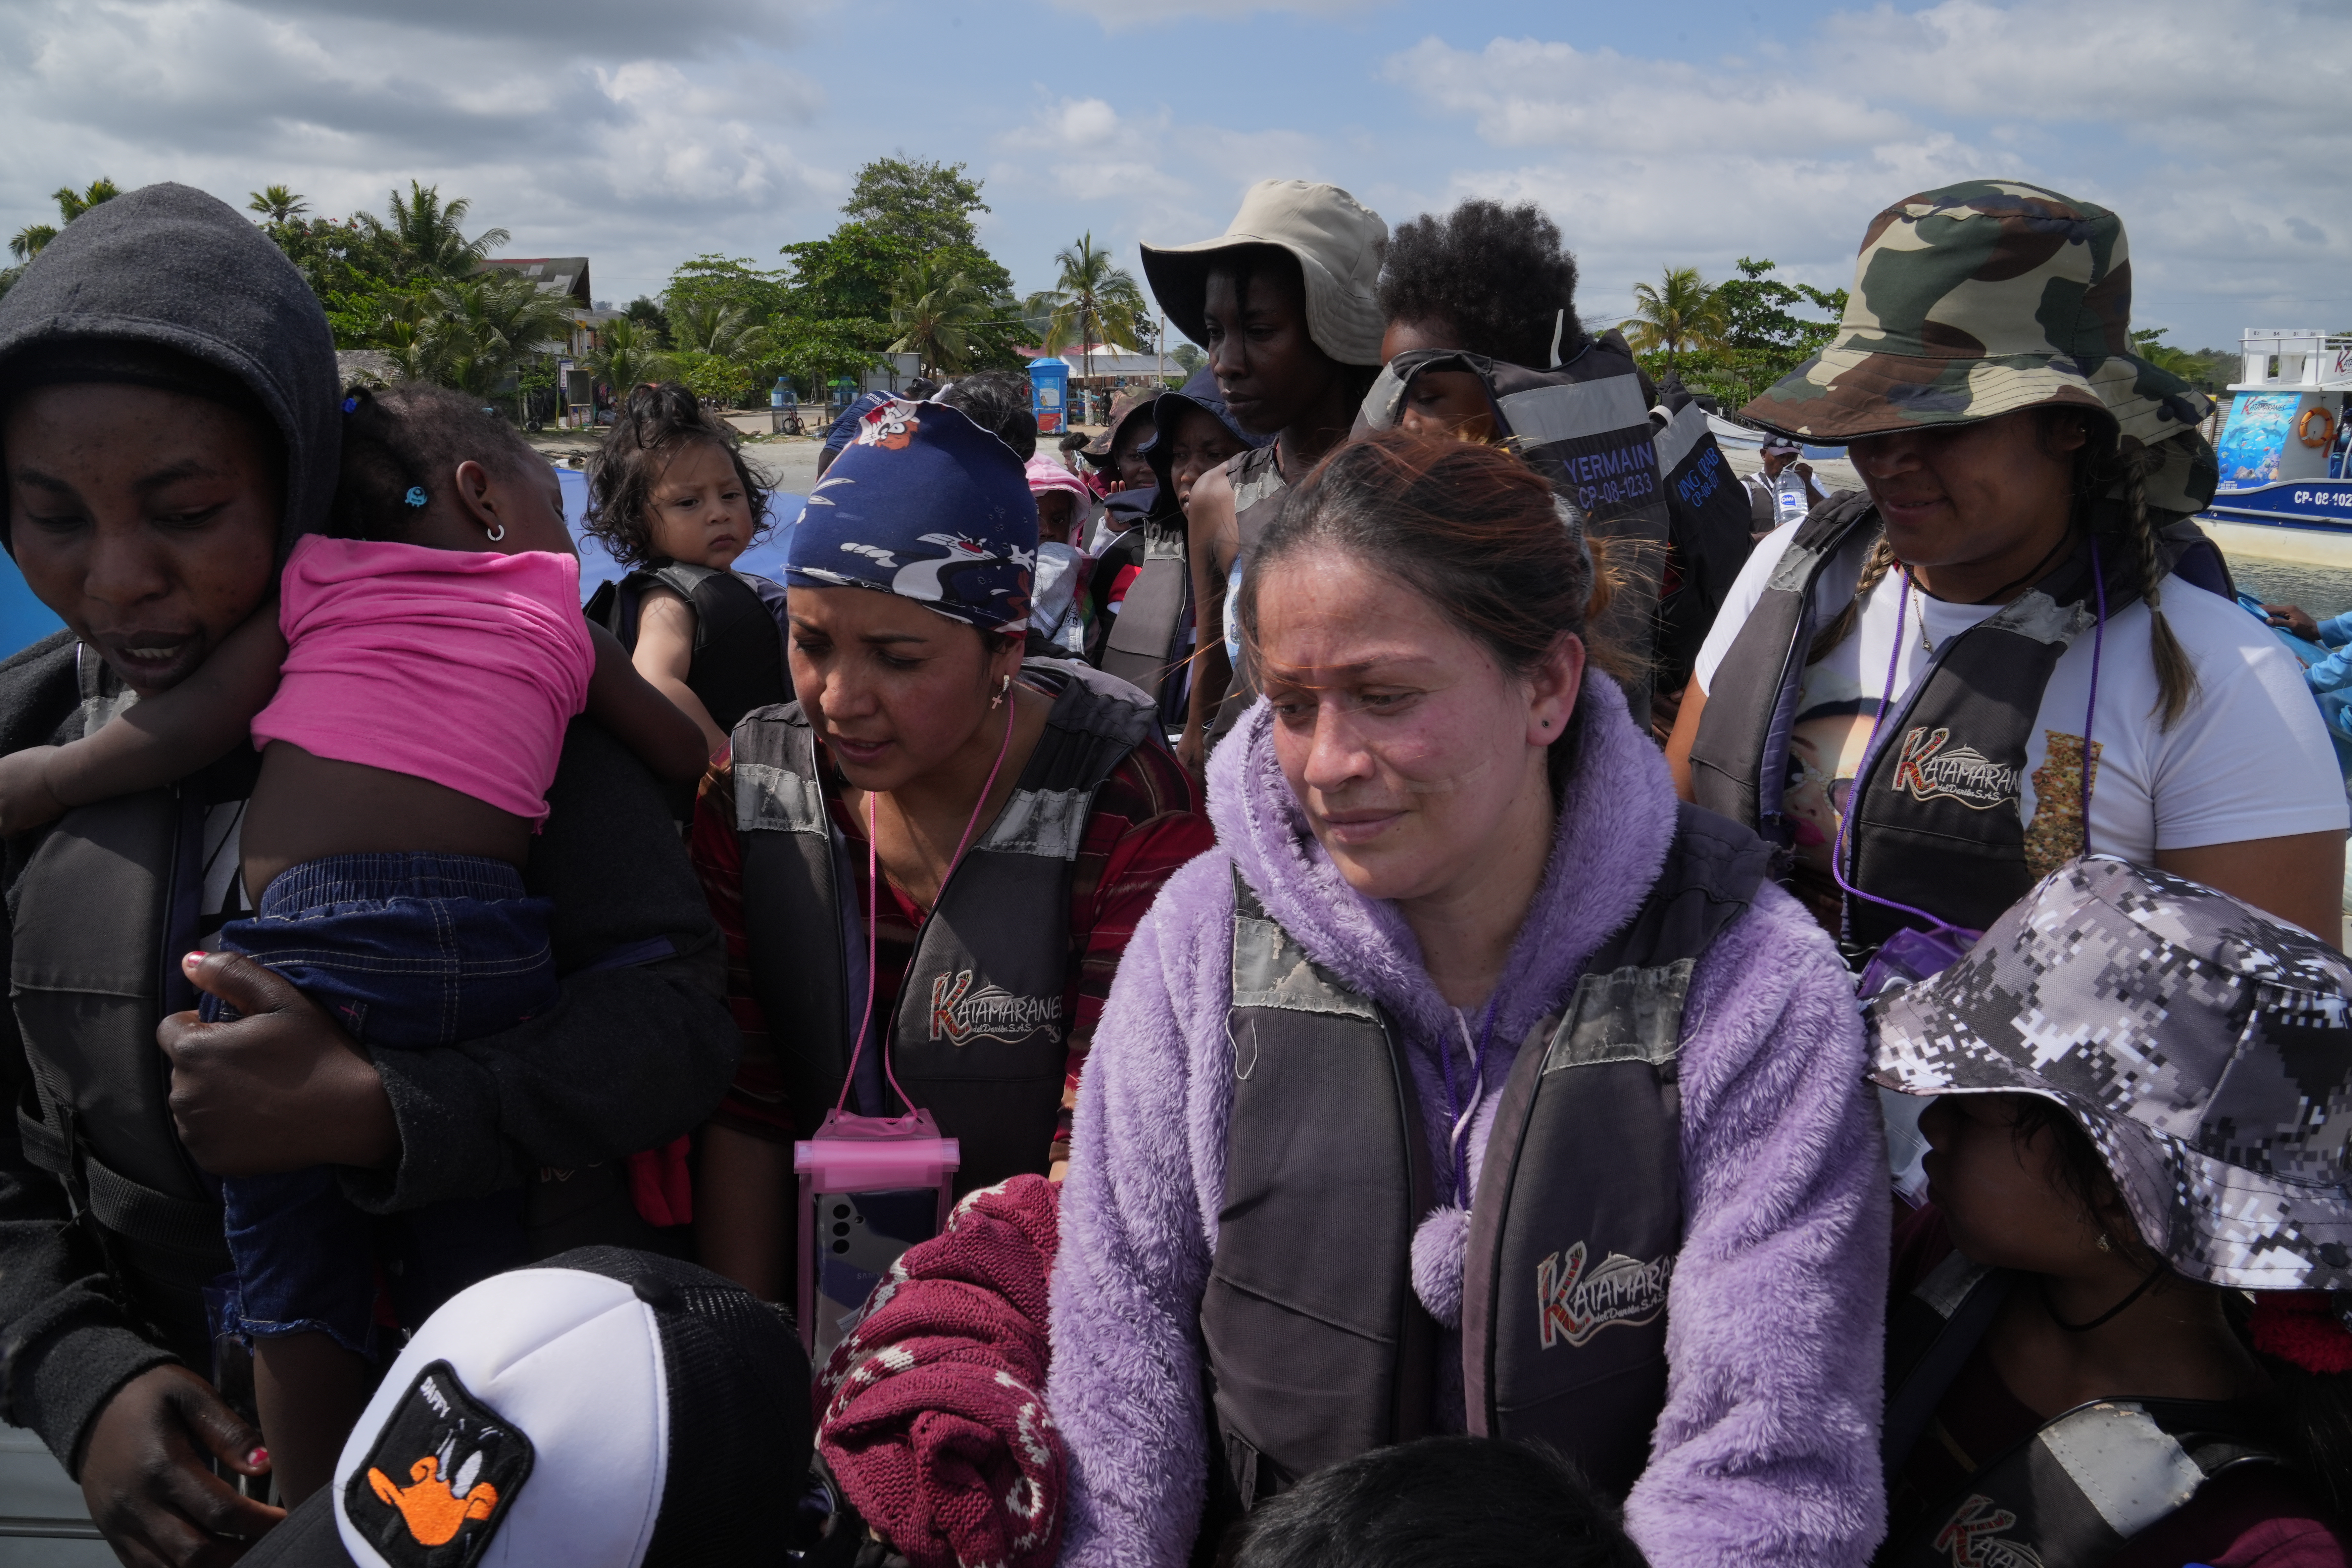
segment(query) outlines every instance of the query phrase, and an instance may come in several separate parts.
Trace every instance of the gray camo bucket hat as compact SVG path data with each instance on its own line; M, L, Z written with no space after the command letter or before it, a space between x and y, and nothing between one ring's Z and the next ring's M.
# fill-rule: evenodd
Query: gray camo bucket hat
M2002 914L1962 958L1932 978L1876 998L1866 1010L1877 1084L1916 1096L2000 1091L2037 1095L2063 1107L2093 1138L2146 1240L2186 1277L2245 1290L2352 1289L2352 963L2323 942L2202 885L2109 857L2090 857L2063 866Z

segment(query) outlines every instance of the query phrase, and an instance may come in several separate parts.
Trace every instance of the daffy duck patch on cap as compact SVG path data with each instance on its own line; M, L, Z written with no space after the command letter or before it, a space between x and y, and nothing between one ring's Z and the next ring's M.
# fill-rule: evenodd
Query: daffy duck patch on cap
M436 1361L421 1371L345 1485L344 1510L349 1520L393 1568L470 1568L481 1558L530 1476L535 1456L530 1438L468 1392L447 1361Z

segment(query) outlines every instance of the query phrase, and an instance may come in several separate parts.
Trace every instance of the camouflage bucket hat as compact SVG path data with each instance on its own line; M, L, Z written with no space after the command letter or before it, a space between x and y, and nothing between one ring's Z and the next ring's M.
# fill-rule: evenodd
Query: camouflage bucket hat
M2001 916L1960 960L1933 978L1877 998L1866 1010L1876 1083L1915 1096L2000 1091L2037 1095L2063 1107L2093 1138L2146 1240L2185 1276L2223 1287L2259 1290L2352 1289L2352 1014L2347 1013L2352 967L2333 947L2208 888L2123 860L2095 856L2060 868Z
M1832 344L1751 402L1742 412L1756 422L1821 445L1922 426L1966 423L2042 405L2074 405L2104 412L2128 436L2149 447L2186 435L2193 440L2210 403L2183 380L2129 353L2130 270L2124 226L2114 212L2016 181L1971 181L1913 195L1878 214L1865 233L1840 333Z

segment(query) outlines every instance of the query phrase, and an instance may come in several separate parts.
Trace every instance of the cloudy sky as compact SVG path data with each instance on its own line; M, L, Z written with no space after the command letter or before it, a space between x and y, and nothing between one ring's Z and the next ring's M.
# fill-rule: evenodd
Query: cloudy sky
M1297 174L1342 184L1393 221L1475 194L1540 202L1580 253L1587 315L1622 313L1632 283L1674 263L1720 276L1742 255L1773 258L1796 278L1839 284L1869 216L1904 194L1973 174L2023 177L2120 209L2132 235L2138 319L2191 347L2231 343L2245 325L2352 327L2352 13L2343 0L1910 0L1866 7L1793 0L1483 0L1428 5L1389 0L994 0L985 6L907 0L0 0L0 234L54 216L47 194L66 182L184 180L238 203L266 183L289 183L326 214L382 205L388 186L415 177L474 200L476 222L512 230L511 255L589 254L600 297L656 292L676 261L710 250L771 262L779 245L828 232L857 165L889 152L969 163L992 206L982 237L1025 289L1051 282L1053 252L1087 229L1133 266L1138 239L1183 241L1215 234L1251 180Z

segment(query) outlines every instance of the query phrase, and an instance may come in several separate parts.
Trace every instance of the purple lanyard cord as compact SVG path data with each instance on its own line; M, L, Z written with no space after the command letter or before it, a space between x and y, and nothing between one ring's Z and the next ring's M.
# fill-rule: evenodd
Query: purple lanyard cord
M1880 701L1846 811L1841 814L1839 832L1832 860L1832 877L1846 894L1927 921L1938 931L1960 931L1929 911L1872 895L1848 881L1844 868L1852 816L1861 803L1878 757L1880 731L1892 704L1896 674L1905 645L1908 603L1914 584L1908 567L1901 567L1903 592L1899 599L1893 647ZM2089 853L2090 807L2093 790L2092 732L2095 718L2106 605L2097 541L2094 535L2089 543L2096 607L2092 660L2082 753L2082 809L2084 852Z
M1440 1037L1439 1052L1447 1103L1454 1197L1456 1204L1466 1210L1469 1201L1464 1140L1469 1122L1474 1118L1484 1086L1484 1065L1491 1042L1500 994L1499 984L1486 1010L1480 1038L1472 1055L1472 1100L1465 1110L1451 1063L1450 1043ZM1461 1026L1466 1041L1466 1023Z

